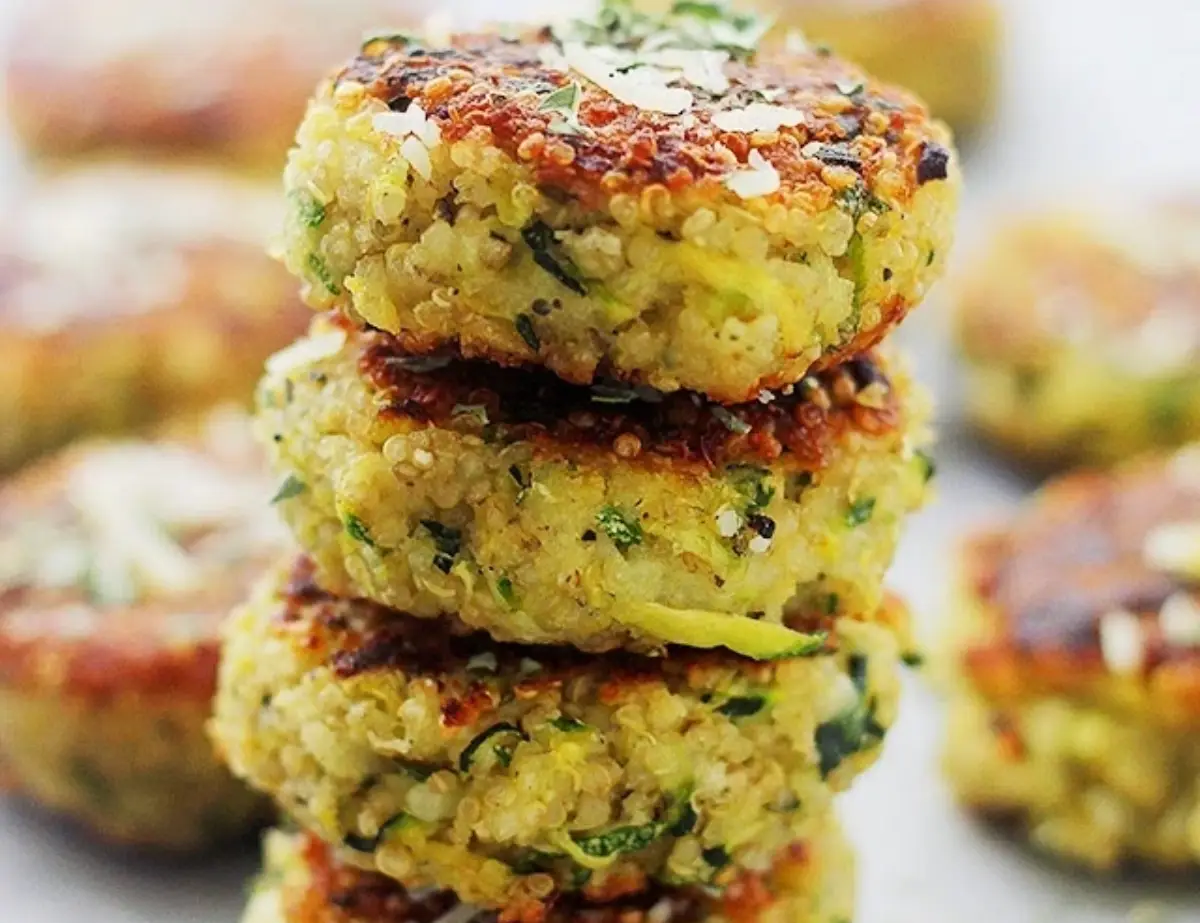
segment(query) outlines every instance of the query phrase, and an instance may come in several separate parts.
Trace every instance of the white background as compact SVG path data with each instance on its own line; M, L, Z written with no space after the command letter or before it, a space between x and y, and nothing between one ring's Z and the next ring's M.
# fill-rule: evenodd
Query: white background
M1013 208L1081 199L1096 202L1132 191L1200 189L1200 0L1008 0L1005 96L997 124L967 153L968 189L956 262L978 246L994 216ZM885 759L847 799L846 819L861 851L860 923L1109 923L1154 906L1156 923L1200 923L1200 880L1104 883L1040 862L1023 850L957 814L936 777L940 711L937 701L919 682L912 680L902 722L889 738ZM241 911L244 881L253 873L257 858L248 851L196 866L174 866L106 854L24 810L0 806L0 922L5 923L127 923L170 920L185 923L232 923ZM942 336L943 309L936 296L909 321L901 336L916 357L922 377L937 391L942 422L940 499L912 524L892 583L908 596L928 629L942 616L950 548L961 530L1005 510L1029 487L973 445L955 426L956 378ZM519 0L500 6L477 0L467 6L509 17L523 7Z

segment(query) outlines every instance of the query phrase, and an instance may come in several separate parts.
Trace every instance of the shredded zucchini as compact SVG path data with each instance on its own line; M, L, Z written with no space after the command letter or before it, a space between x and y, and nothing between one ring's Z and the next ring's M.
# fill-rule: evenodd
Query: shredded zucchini
M724 647L734 652L756 660L767 660L814 655L824 650L826 639L825 633L805 634L774 623L758 621L746 617L706 610L681 610L654 603L631 603L615 608L615 618L623 624L656 636L666 643L705 649Z

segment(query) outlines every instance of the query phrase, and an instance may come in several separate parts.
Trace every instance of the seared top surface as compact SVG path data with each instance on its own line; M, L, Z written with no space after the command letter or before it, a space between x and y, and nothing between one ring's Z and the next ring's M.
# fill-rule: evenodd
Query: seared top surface
M807 471L820 471L841 442L855 433L878 437L899 431L906 424L902 395L891 383L881 356L872 351L811 376L785 393L763 394L758 401L727 408L688 392L663 393L621 385L573 386L542 370L504 368L481 362L406 354L395 338L381 332L360 333L350 327L346 335L357 339L360 372L380 394L385 413L502 442L528 441L555 454L565 446L596 449L626 463L665 460L712 465L777 461Z
M480 131L506 153L531 165L538 182L593 206L618 193L661 187L673 194L693 188L715 198L731 174L745 168L753 149L779 175L778 196L814 212L829 207L835 195L870 193L902 206L922 183L945 179L952 155L943 129L931 123L925 107L902 91L873 82L858 69L822 51L755 51L764 23L720 9L721 3L690 4L699 11L662 17L631 12L624 3L611 2L597 20L535 30L447 36L432 40L389 35L366 43L361 53L335 76L335 89L357 84L398 113L417 105L450 143Z
M1200 459L1192 449L1171 459L1148 462L1119 473L1074 473L1049 484L1009 527L972 538L965 549L969 589L978 594L994 618L994 636L968 650L968 663L978 668L998 656L1058 663L1063 669L1138 675L1171 663L1190 662L1200 665Z

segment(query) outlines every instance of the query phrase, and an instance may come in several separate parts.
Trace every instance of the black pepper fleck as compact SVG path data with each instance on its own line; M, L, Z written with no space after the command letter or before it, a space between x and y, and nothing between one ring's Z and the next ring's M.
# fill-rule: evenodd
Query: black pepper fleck
M918 185L923 185L928 182L946 179L948 175L949 153L945 148L935 142L925 142L917 167L917 179Z

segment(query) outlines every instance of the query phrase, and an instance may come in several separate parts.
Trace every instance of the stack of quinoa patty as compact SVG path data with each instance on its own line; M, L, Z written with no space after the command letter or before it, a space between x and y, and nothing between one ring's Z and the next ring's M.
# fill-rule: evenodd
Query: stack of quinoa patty
M905 515L921 503L929 476L920 397L875 346L938 275L950 243L958 175L945 130L913 99L822 53L755 54L765 24L715 4L687 2L654 19L610 1L594 20L545 29L421 39L395 35L367 40L360 54L318 90L289 161L286 258L319 314L307 337L270 359L257 401L260 432L282 481L279 506L304 552L280 563L228 624L213 734L234 770L274 797L306 832L272 837L265 880L248 913L249 920L466 921L486 912L507 920L846 920L853 914L853 863L834 816L833 798L873 762L896 710L905 613L881 588Z

